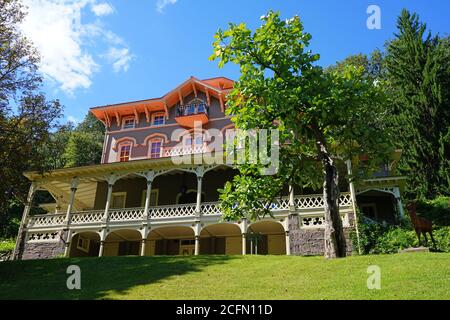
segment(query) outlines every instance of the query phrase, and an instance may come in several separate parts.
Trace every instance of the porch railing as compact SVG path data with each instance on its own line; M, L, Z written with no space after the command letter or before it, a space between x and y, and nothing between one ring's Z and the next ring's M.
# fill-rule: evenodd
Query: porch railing
M323 204L323 195L315 194L317 195L302 195L294 197L295 208L301 217L301 222L304 227L314 227L324 225ZM148 219L154 221L170 219L196 217L196 204L180 204L178 205L171 205L150 207ZM139 222L144 220L144 208L125 208L121 209L109 209L109 223L134 222ZM30 216L28 223L28 228L41 228L62 226L65 222L65 214L48 214L42 215ZM86 225L96 225L103 222L104 210L90 210L72 213L70 224L75 226ZM206 217L221 216L221 211L219 202L205 202L201 204L201 212L202 216ZM274 213L285 212L289 210L289 199L286 197L276 199L269 207ZM351 210L352 200L349 193L344 193L340 195L339 203L341 211L341 215Z

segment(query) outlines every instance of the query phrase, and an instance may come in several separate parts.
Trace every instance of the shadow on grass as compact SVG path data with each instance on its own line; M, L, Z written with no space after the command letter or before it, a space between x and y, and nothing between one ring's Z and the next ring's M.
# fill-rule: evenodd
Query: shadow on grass
M229 256L198 256L194 257L166 256L138 257L129 256L125 257L83 258L18 261L0 263L0 299L105 299L110 291L126 296L128 290L136 286L156 283L167 278L199 271L211 265L224 263L237 257ZM78 265L81 270L81 290L68 290L66 284L67 279L70 275L66 272L68 265ZM151 295L146 299L153 299Z

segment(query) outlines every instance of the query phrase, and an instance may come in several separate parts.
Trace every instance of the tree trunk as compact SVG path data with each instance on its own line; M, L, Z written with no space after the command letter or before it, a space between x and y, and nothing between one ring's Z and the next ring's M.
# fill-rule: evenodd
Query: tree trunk
M342 221L339 212L339 196L340 196L338 184L338 171L334 163L325 146L319 142L320 152L322 162L324 169L324 175L323 192L324 200L325 222L325 232L324 236L325 240L324 249L324 254L326 258L346 257L346 240L343 232Z

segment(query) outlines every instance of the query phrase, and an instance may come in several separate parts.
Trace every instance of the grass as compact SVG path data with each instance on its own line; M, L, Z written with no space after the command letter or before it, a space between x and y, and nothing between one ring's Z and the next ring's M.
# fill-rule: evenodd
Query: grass
M356 256L335 260L326 260L322 257L268 256L209 256L187 257L125 257L41 260L4 262L0 264L0 299L256 299L450 299L450 253L410 253L389 255ZM66 285L66 269L71 263L81 267L81 290L67 290ZM368 276L367 267L371 265L378 265L381 269L381 290L369 290L366 285Z

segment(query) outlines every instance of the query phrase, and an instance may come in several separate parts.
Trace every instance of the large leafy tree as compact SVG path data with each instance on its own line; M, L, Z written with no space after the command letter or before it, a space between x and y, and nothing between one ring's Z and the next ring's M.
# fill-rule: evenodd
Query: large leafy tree
M20 32L19 25L24 17L23 8L18 0L0 0L0 182L0 236L13 236L17 225L10 222L17 221L22 204L25 200L29 183L22 174L26 170L44 171L47 167L46 155L41 152L43 146L49 139L51 130L53 130L61 113L62 109L58 101L47 101L44 95L38 92L42 80L36 68L40 58L36 51Z
M307 50L312 36L304 31L302 23L297 16L285 21L279 18L279 14L271 11L262 18L262 25L253 32L243 24L230 24L227 30L219 30L215 36L213 59L219 59L219 67L230 62L240 65L241 76L228 96L227 111L238 129L278 129L280 142L279 169L275 175L261 175L261 164L247 164L239 166L240 174L224 187L221 197L225 218L232 219L244 217L255 219L269 213L267 204L280 194L286 185L295 185L303 187L322 186L325 206L325 256L329 258L346 256L346 246L338 205L339 195L337 161L349 159L364 152L368 157L367 168L374 168L388 155L390 148L384 124L384 96L382 90L367 77L363 69L349 66L337 71L325 71L318 65L319 55Z
M433 198L439 194L449 194L450 190L449 161L450 155L450 142L449 138L450 116L450 47L449 37L432 36L427 30L425 23L420 22L418 15L403 10L397 21L398 31L395 38L387 44L385 61L387 81L390 85L389 90L392 97L392 124L396 129L398 133L396 141L404 153L399 167L408 177L408 195L412 198Z
M104 132L105 130L104 125L89 112L84 119L69 136L65 150L62 156L64 163L64 167L70 167L90 165L100 163L103 149Z

